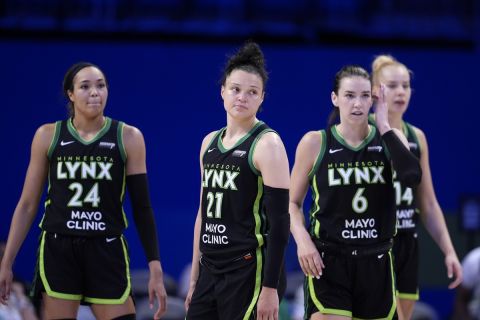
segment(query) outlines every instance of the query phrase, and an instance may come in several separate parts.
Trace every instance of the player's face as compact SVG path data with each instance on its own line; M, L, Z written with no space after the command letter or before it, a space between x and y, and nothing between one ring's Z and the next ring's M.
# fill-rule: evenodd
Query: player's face
M386 101L389 108L389 113L398 113L403 114L407 109L411 96L410 75L407 69L400 65L391 65L383 68L380 72L379 79L381 83L385 84L388 90L385 91L386 95Z
M75 114L81 114L87 117L95 117L99 115L103 115L103 111L107 102L108 94L108 90L105 78L101 71L94 67L87 67L80 70L76 75L73 81L73 91L69 91L69 99L73 102L75 110Z
M338 90L338 94L332 93L332 101L335 106L339 108L341 122L355 123L368 121L368 114L372 104L371 84L369 80L362 77L354 76L352 77L347 77L342 79Z
M263 81L259 75L241 70L235 70L230 73L221 89L221 93L224 103L224 107L228 115L235 119L246 119L255 116L264 98Z

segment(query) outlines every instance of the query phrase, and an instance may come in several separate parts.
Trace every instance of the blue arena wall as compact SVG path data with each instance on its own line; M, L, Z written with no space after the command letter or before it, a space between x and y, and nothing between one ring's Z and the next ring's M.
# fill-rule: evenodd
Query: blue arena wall
M153 204L157 220L162 261L165 271L176 277L191 259L193 227L198 206L200 185L199 150L203 136L227 123L218 83L227 53L232 53L242 43L206 44L102 41L14 40L0 40L0 87L2 112L0 134L4 138L0 162L3 172L1 237L6 237L12 215L20 195L29 159L31 141L37 127L44 123L66 118L67 112L60 88L64 73L71 64L83 59L98 64L108 76L110 88L106 114L140 128L144 134L147 146L147 162ZM293 166L296 145L305 132L323 128L331 108L330 95L334 74L343 64L359 64L369 69L374 55L390 52L414 72L412 101L406 118L423 129L429 141L430 160L437 196L445 211L456 212L460 193L479 193L478 146L478 121L480 117L479 90L480 52L465 50L386 47L331 47L269 44L263 46L270 72L266 99L259 117L281 134ZM34 225L17 258L15 271L21 278L32 280L39 229ZM147 266L130 214L131 224L126 233L129 240L132 268L139 268ZM298 267L292 238L288 259L289 270ZM43 203L40 205L35 225L41 219Z

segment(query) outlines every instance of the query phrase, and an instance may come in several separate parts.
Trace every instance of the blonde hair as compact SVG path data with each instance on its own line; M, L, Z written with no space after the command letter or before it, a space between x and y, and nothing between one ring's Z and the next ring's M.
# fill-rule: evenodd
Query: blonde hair
M383 54L384 55L380 55L376 56L372 63L371 72L372 82L375 86L379 84L379 76L381 71L384 67L391 66L400 66L405 68L411 77L413 76L413 72L409 69L404 64L400 62L395 58L391 55Z

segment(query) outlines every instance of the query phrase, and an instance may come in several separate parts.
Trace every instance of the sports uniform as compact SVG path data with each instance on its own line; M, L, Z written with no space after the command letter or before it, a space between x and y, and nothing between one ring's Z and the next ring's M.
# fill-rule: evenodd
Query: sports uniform
M370 132L361 145L354 147L348 145L338 132L334 125L328 129L320 131L322 138L322 147L309 176L313 202L310 211L310 234L323 260L325 267L319 280L308 276L305 283L306 305L306 318L319 311L325 314L339 315L363 319L382 318L391 319L396 317L395 291L391 249L395 228L394 188L392 182L392 169L389 157L379 133L374 126L370 126Z
M107 117L102 128L92 140L86 141L80 137L73 125L72 119L56 122L54 136L48 150L49 166L49 183L44 215L39 226L42 230L33 289L34 295L44 291L51 297L70 300L77 300L101 304L123 304L130 294L129 261L126 242L122 235L123 230L127 227L127 220L122 205L125 192L125 167L126 155L122 139L123 123Z
M260 173L253 165L253 154L257 142L264 133L274 131L260 121L241 139L230 149L223 147L222 140L226 127L217 132L203 155L203 172L201 210L202 218L200 237L200 272L188 311L187 319L253 319L262 284L267 235L269 227L263 208L264 185ZM278 290L280 297L285 287L285 278L283 274Z
M393 253L394 255L394 266L396 278L397 293L400 298L405 299L418 300L419 296L418 289L419 256L418 249L417 226L419 215L419 211L416 199L416 190L411 188L402 186L400 182L395 180L394 183L396 198L397 228L397 233L394 239ZM411 152L419 159L421 155L420 144L413 128L410 124L404 123L403 131L408 141Z

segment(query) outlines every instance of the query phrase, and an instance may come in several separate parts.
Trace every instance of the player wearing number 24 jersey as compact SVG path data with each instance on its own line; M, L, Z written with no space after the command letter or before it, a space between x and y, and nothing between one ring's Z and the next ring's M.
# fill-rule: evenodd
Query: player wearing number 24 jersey
M0 303L7 303L12 279L12 266L16 255L35 217L38 204L46 182L48 186L44 215L40 223L41 233L34 280L32 287L32 296L43 301L42 318L51 319L75 319L80 303L87 302L98 319L135 319L135 307L131 294L129 257L126 240L122 234L128 223L122 205L128 187L133 215L148 262L150 273L148 288L150 303L156 298L159 305L152 318L159 319L166 309L166 294L163 282L163 273L159 259L158 241L153 211L150 202L146 171L145 144L142 133L136 128L105 116L104 111L108 96L108 83L106 77L99 67L87 62L80 62L71 66L65 75L63 83L64 94L68 100L70 116L67 120L42 125L37 131L32 143L30 162L22 194L14 213L4 256L0 269Z

